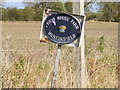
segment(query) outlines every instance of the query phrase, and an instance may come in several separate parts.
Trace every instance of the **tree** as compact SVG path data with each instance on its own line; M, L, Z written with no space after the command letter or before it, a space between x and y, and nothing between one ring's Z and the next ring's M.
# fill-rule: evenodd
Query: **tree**
M117 3L118 8L116 9L118 9L117 12L117 13L114 18L114 21L119 22L120 22L120 10L119 6L120 8L120 3Z
M4 0L0 2L0 22L2 19L2 17L5 10L4 9Z
M1 9L2 19L3 21L7 21L8 19L6 9L2 8Z
M72 13L73 8L72 7L72 2L66 2L65 4L65 8L68 13Z
M20 19L20 15L19 11L16 7L14 8L8 8L7 15L8 13L8 17L10 21L19 21Z
M7 9L3 8L2 9L2 20L7 21L19 21L20 19L20 15L19 11L16 7L14 8L5 8Z
M65 11L64 4L65 3L59 2L42 2L39 0L34 0L34 2L24 2L25 5L26 3L26 7L32 7L30 8L34 9L34 14L35 12L34 16L34 20L37 21L38 21L42 20L42 16L44 8L45 9L49 9L61 11ZM59 0L59 1L60 1L61 0Z
M118 4L120 3L117 3L113 2L115 3L111 2L103 2L105 3L100 3L101 5L101 14L102 12L101 20L104 21L110 21L108 22L113 21L117 21L115 19L119 17Z
M26 6L28 7L26 7L22 10L21 11L21 20L28 21L33 21L34 20L35 10L33 8Z

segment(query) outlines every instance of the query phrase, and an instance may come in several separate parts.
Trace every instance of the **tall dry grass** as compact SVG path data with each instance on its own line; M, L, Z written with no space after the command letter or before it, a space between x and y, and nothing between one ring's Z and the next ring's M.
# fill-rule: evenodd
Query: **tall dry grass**
M2 81L2 88L49 88L51 84L53 70L56 52L56 45L51 43L48 44L44 43L39 43L39 37L38 33L39 31L39 27L35 29L39 24L40 23L35 23L35 26L33 23L29 22L27 23L15 22L17 23L12 23L12 25L8 23L6 23L2 26L4 27L3 32L3 41L2 45L3 49L2 53L0 54L2 59L0 65L1 65L2 77L1 75ZM106 34L101 35L103 34L97 36L96 31L93 31L93 33L90 33L90 31L86 32L88 33L85 37L85 54L87 73L87 79L88 83L87 84L87 88L117 88L118 86L117 66L118 60L118 51L117 44L118 44L115 37L106 37ZM75 48L63 46L62 48L62 52L60 57L59 68L57 77L56 86L58 88L79 88L81 87L80 78L80 60L76 59L77 53L75 53ZM91 23L88 25L90 30L94 29L90 27ZM108 27L104 27L106 33ZM27 26L27 28L24 28L26 23ZM104 26L105 23L102 25L99 26ZM98 27L94 27L97 30ZM96 22L95 24L92 25L96 25ZM109 24L108 22L107 25ZM9 27L12 26L11 28ZM100 33L103 31L99 32Z
M48 54L49 56L45 59L42 59L42 58L37 61L32 60L31 58L22 54L18 54L17 52L12 51L8 51L4 52L2 66L2 87L17 88L49 88L51 84L52 74L54 66L52 65L55 63L49 63L46 59L55 58L55 55L51 54L54 52L52 52L55 46L54 44L49 44L48 47ZM117 63L118 58L116 49L113 46L111 49L107 48L111 46L109 45L107 45L104 37L102 37L95 39L96 38L91 38L89 41L89 43L87 39L85 50L87 73L88 71L88 76L87 80L89 80L89 84L86 86L89 88L117 88ZM58 72L56 84L56 87L63 88L80 88L80 68L76 68L76 66L74 58L74 52L73 54L74 48L64 46L62 49L62 54L60 58L59 70ZM11 56L12 54L12 58Z

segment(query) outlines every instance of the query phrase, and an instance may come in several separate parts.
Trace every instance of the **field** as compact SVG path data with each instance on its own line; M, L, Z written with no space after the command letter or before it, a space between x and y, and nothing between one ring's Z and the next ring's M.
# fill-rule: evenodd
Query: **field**
M51 84L52 73L53 71L56 52L56 45L52 43L40 43L39 40L39 36L41 24L41 22L34 22L30 21L32 22L2 22L2 46L3 52L2 50L1 56L2 60L0 64L2 72L2 87L8 88L49 88ZM87 73L87 80L86 84L87 84L86 88L117 88L118 86L118 77L117 72L118 66L117 68L118 58L118 23L108 22L103 22L89 21L91 22L86 22L85 27L85 54ZM67 88L74 88L81 87L80 80L80 61L75 58L76 56L75 48L63 46L62 49L61 57L60 58L59 71L57 76L56 87Z

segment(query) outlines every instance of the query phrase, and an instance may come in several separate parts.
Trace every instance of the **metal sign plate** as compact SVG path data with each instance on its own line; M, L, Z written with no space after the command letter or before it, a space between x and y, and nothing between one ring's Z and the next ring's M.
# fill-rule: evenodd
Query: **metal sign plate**
M66 44L70 43L74 41L79 37L80 37L81 33L81 27L79 22L74 16L62 13L57 13L59 14L53 14L47 17L44 22L43 27L43 29L44 33L49 40L55 43L60 44Z

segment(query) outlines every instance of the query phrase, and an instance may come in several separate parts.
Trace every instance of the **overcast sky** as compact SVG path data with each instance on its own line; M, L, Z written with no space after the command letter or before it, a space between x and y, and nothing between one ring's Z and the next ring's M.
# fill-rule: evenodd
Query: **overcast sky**
M24 3L23 5L23 0L22 0L18 2L5 2L4 4L4 8L7 8L11 7L12 8L17 7L19 9L24 9L25 5ZM91 7L93 7L92 11L95 12L97 11L96 8L99 8L97 4L95 4ZM11 0L9 0L9 1L10 1Z
M24 2L5 2L4 5L5 8L10 7L17 7L18 9L22 9L26 6L22 3Z

